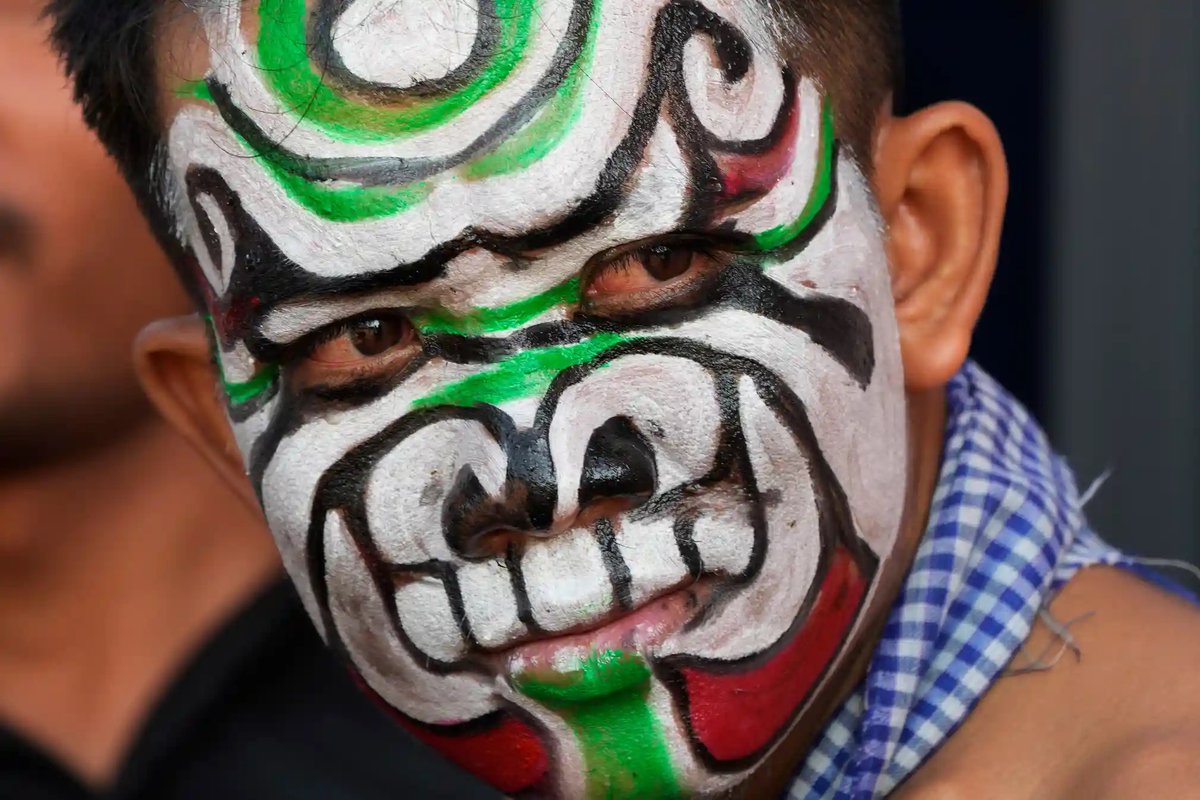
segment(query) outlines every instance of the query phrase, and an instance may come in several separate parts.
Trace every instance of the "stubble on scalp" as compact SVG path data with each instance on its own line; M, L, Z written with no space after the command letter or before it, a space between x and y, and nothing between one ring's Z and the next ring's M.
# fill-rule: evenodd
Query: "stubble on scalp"
M776 22L781 55L801 73L813 78L834 101L839 137L864 173L870 175L872 144L880 110L885 108L899 87L902 64L897 0L758 0L766 4Z

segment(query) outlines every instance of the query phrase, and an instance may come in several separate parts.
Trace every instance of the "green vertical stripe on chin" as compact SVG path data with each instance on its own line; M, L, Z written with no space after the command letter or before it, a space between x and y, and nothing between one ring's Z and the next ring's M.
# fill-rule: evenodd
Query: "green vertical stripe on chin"
M667 800L683 797L661 728L648 702L651 672L641 657L616 651L593 654L560 681L549 682L516 677L516 688L523 694L560 714L572 729L584 756L588 800L606 800L610 798L638 798L642 800Z
M457 116L510 76L521 61L530 42L536 5L535 0L496 0L496 13L500 23L500 31L494 58L474 80L453 94L427 98L414 98L406 104L391 107L373 106L338 94L315 69L308 51L306 0L259 0L258 61L268 86L286 107L332 136L350 142L380 142L415 134L437 127Z
M818 159L818 168L810 194L804 208L796 219L755 236L752 245L754 251L769 252L785 246L803 234L830 200L832 192L836 142L833 104L827 99L823 103L821 111L822 117Z

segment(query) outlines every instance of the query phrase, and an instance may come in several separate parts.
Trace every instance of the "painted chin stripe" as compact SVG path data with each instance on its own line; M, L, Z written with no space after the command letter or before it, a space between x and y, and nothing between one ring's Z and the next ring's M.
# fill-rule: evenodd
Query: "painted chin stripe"
M669 661L659 667L665 683L680 688L678 697L686 712L686 722L707 763L721 771L738 771L759 760L801 710L842 647L858 615L875 570L863 570L845 547L837 548L811 609L776 651L743 664L674 667Z
M565 685L550 685L518 678L517 687L525 695L556 710L567 721L581 748L587 773L586 796L589 800L607 800L611 798L651 798L665 800L683 797L671 763L670 754L660 726L647 702L652 672L638 656L611 651L594 654L581 664L575 680Z

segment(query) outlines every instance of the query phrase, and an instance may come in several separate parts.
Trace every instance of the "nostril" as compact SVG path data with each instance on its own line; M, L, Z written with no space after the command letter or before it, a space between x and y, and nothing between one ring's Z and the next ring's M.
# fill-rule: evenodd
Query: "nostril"
M653 447L627 417L615 417L595 430L590 438L583 462L579 493L579 505L582 510L598 502L620 499L629 507L639 506L652 496L657 482L657 470Z
M443 502L443 533L450 548L461 557L468 560L488 559L504 553L510 541L522 531L530 529L528 517L519 503L506 503L504 497L496 498L489 495L470 466L463 466Z

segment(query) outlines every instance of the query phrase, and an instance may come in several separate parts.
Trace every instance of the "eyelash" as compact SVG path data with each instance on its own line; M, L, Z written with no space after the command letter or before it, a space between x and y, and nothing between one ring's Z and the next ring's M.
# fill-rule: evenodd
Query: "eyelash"
M279 363L288 364L298 363L310 357L322 346L350 332L361 322L386 317L403 317L408 324L413 324L407 313L389 309L379 309L372 311L364 312L318 329L304 336L283 350Z

